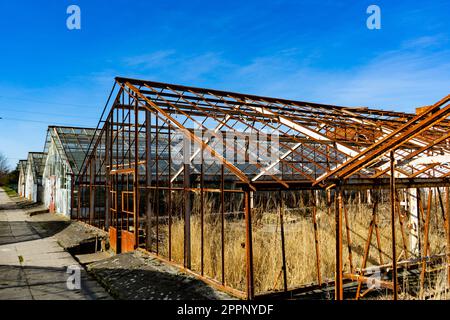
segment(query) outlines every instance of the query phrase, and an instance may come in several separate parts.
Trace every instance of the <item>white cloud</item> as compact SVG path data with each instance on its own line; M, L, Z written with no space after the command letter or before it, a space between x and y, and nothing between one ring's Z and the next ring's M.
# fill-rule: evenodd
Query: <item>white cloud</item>
M162 67L172 63L172 59L175 53L175 50L161 50L148 54L141 55L125 58L124 61L127 66L135 67L139 67L148 69L150 68L154 69Z
M232 83L232 79L237 79L240 84L238 90L260 94L309 101L352 106L365 106L393 110L413 112L415 107L432 104L449 93L450 73L450 51L441 51L436 53L419 50L406 50L402 49L381 54L367 64L340 71L331 71L311 67L301 61L276 56L255 58L250 64L245 65L231 73L223 80L222 87L231 82L235 88L237 83ZM431 43L431 41L422 40L417 43Z
M410 49L427 48L431 47L440 46L448 42L448 36L443 34L437 34L435 35L418 37L418 38L411 39L407 40L402 43L402 47L406 49Z
M221 53L217 52L207 52L199 54L177 54L175 50L163 50L147 54L130 57L123 59L124 66L117 67L117 74L131 77L131 76L144 78L152 80L157 80L169 82L180 82L199 83L205 81L213 75L218 77L221 73L225 73L227 68L230 68L231 64L227 60L223 59Z
M233 63L220 52L207 52L200 54L179 54L174 50L170 49L123 59L124 66L118 67L117 72L111 70L97 75L103 83L112 82L112 75L134 76L159 81L216 88L226 90L253 93L262 95L341 105L360 106L414 112L415 107L432 104L450 92L448 86L450 78L450 50L432 50L443 46L447 40L445 36L439 34L407 40L401 43L398 49L382 53L364 65L355 66L346 70L331 70L312 66L317 56L317 52L306 53L297 48L287 48L268 56L256 56L247 63Z

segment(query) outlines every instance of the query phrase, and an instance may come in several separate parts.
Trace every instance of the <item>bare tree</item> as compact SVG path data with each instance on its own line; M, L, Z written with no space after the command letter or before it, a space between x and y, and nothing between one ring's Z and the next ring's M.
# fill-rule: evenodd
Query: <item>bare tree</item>
M4 154L0 153L0 181L1 181L7 176L9 172L9 168L6 156Z

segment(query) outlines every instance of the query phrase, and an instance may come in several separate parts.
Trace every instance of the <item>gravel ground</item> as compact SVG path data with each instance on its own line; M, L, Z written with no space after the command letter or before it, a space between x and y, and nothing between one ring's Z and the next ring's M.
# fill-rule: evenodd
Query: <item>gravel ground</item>
M112 295L119 299L136 300L212 300L232 299L232 297L222 292L218 291L192 276L187 275L176 268L138 251L117 255L105 260L88 265L89 272L95 276L108 290Z

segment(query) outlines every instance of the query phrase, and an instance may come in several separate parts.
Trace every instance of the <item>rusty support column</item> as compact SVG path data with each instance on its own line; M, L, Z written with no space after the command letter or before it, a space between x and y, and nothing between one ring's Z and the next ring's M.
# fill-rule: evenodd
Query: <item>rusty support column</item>
M172 258L172 163L171 144L172 140L171 135L171 124L169 121L168 126L168 172L169 170L168 179L169 186L168 195L168 249L168 256L170 262Z
M120 130L121 136L121 140L120 138L121 146L121 155L118 159L118 163L117 167L119 170L119 159L121 160L123 165L125 165L125 127L124 129L125 121L125 112L124 108L121 108L121 118L119 123L119 118L118 121L118 133ZM124 228L124 217L127 217L127 214L120 210L120 229L118 226L118 237L121 237L121 233ZM124 175L120 174L120 182L118 182L118 186L121 185L122 187L126 184L125 183ZM123 203L123 201L122 197L118 194L118 198L119 197L121 202ZM122 104L124 104L124 95L122 95ZM127 188L128 190L128 185Z
M401 236L402 236L403 252L405 256L406 259L408 259L408 247L406 241L406 235L404 231L403 217L402 216L401 211L400 200L398 196L397 189L395 192L396 206L398 218L400 226Z
M110 158L110 140L111 142L110 135L109 137L110 133L109 121L108 120L105 124L105 162L104 167L105 165L105 207L104 226L105 230L109 229L110 207L110 203L111 199L110 194L110 176L109 172L108 167L110 168L111 163Z
M191 208L190 193L189 189L190 185L190 167L189 163L185 163L184 166L184 266L189 269L191 268L191 228L190 224L191 220ZM186 153L186 148L185 151Z
M335 251L336 255L335 270L335 300L343 300L343 276L342 253L342 206L343 196L341 187L336 188L336 197L335 204L336 202L335 211L335 217L336 247Z
M320 287L322 284L321 272L320 263L320 257L319 236L318 232L317 215L317 204L318 200L317 198L313 199L313 210L312 214L313 218L314 233L315 241L316 264L317 279ZM314 197L314 191L311 191L312 196Z
M114 125L113 127L114 119L114 110L111 110L111 117L109 123L109 130L110 128L109 135L109 168L106 168L105 171L106 174L109 178L109 183L107 192L112 192L110 191L114 190L113 184L115 183L115 179L111 174L111 170L113 169L114 155ZM108 229L109 231L109 226L114 225L114 221L113 223L114 216L111 211L111 207L114 207L116 211L117 209L116 200L117 198L112 196L110 193L109 215L108 224Z
M156 217L156 254L159 255L159 243L160 239L159 232L159 226L160 204L160 198L159 167L160 156L159 145L159 122L158 113L155 116L155 180L156 190L155 195L156 195L154 203L155 203L155 207L154 214Z
M224 166L222 163L221 168L221 184L220 189L221 211L221 272L222 284L225 285L225 208L224 179L225 179L224 174Z
M95 161L95 155L90 161L90 193L89 202L90 200L89 207L89 225L93 225L94 220L95 216Z
M427 268L426 262L429 252L429 231L431 215L431 211L432 199L433 193L431 188L430 187L429 192L427 207L426 219L424 229L424 243L422 257L422 268L420 276L420 294L421 298L423 295L425 278L426 266Z
M411 188L407 190L408 198L408 210L410 214L409 222L411 226L410 239L410 244L409 248L412 254L416 257L420 256L419 251L419 212L418 189Z
M135 143L134 150L135 148L134 171L134 220L135 242L135 248L139 247L139 221L140 205L139 174L139 116L138 103L136 99L134 110L135 117L135 130L134 134L135 136ZM131 145L130 148L131 151Z
M246 267L247 289L247 299L249 300L254 298L254 280L253 261L253 257L252 220L252 209L253 203L252 199L253 195L253 192L246 188L245 193L245 211L246 233L246 245L245 243L246 251Z
M393 300L398 300L398 295L397 288L398 284L397 273L397 264L396 247L395 224L395 203L396 199L395 194L396 193L395 188L395 178L394 173L395 175L394 169L395 163L394 152L390 150L390 190L391 212L391 223L392 245L392 255L393 271L392 269L393 286L394 290L393 295Z
M115 217L116 239L117 243L119 243L120 231L121 233L122 215L121 207L119 203L123 202L119 193L119 184L120 186L119 177L116 173L114 176L115 189L116 193L115 198L115 209L116 207ZM115 148L116 150L115 169L118 169L119 167L121 144L121 137L120 139L121 132L119 126L119 119L120 115L119 108L116 108L116 124L114 128L116 136ZM122 181L123 182L122 178L120 178ZM123 114L123 108L122 111Z
M145 147L146 153L146 183L147 187L151 187L152 183L152 162L151 155L151 115L150 111L146 110L145 112L146 118L146 149ZM152 251L152 208L151 195L152 189L147 188L146 195L146 217L147 221L146 225L147 225L146 247L148 251ZM169 253L170 251L170 245L169 247Z
M70 204L70 219L74 219L73 215L74 205L74 195L75 177L73 173L71 175L70 173L71 181L71 188L70 195L71 193Z
M450 286L450 200L449 187L445 187L445 195L446 203L445 201L446 206L447 226L447 231L446 235L447 239L447 249L446 247L447 255L447 280L449 288Z
M77 197L78 201L77 206L77 220L79 221L81 220L80 217L82 218L81 211L81 199L82 185L84 181L84 175L80 177L79 176L78 190Z
M283 278L284 290L286 293L288 289L287 276L287 269L286 260L285 243L284 222L284 202L282 196L282 192L280 189L279 194L279 206L278 211L279 209L280 227L281 239L282 261L282 266Z
M374 193L373 200L372 218L371 222L369 226L368 237L366 241L360 275L364 277L364 271L363 271L366 267L367 262L369 255L373 230L376 225L376 219L378 204L378 195ZM362 285L362 278L358 278L358 285L355 299L358 300L360 297L360 293ZM381 256L380 254L380 258L381 260ZM379 263L382 264L382 262Z
M374 223L375 232L377 244L378 253L379 257L379 261L380 265L383 265L383 254L381 244L381 237L378 225L377 207L374 207L375 210L373 219L374 219L373 223ZM377 200L379 196L380 197L379 193L378 195L377 193ZM378 202L376 205L378 206Z
M381 237L380 232L378 227L377 216L375 216L374 224L376 236L377 246L379 258L380 264L381 266L383 263L383 254L381 244Z
M332 201L331 190L327 190L326 193L326 199L328 211L328 216L331 216L332 205Z
M441 192L439 187L437 187L437 196L439 200L440 207L441 209L444 226L445 231L447 234L447 221L446 212L442 198Z
M419 187L417 190L417 197L418 203L417 201L419 211L418 228L418 253L417 257L421 257L422 252L423 248L423 240L421 232L422 228L425 224L425 215L423 203L421 194L421 190Z
M201 197L200 201L201 227L201 274L203 277L204 273L204 162L203 147L201 150L201 167L200 188L200 197Z
M350 271L353 275L354 269L353 265L352 250L351 245L352 245L350 233L350 227L348 217L348 206L344 206L344 215L345 221L346 235L347 241L348 255L350 270Z

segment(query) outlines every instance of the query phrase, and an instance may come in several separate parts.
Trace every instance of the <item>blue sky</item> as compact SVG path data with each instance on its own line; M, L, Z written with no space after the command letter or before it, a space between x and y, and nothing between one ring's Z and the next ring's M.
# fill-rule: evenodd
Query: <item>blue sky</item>
M73 0L45 1L1 1L0 6L0 118L0 152L6 154L12 167L30 151L43 151L47 124L69 124L95 127L116 75L287 98L342 105L375 107L390 110L413 111L415 107L432 104L450 92L450 1L339 1L335 0L305 1L260 0L256 1L177 1ZM81 30L67 30L66 25L66 8L74 3L81 8ZM381 9L381 30L370 30L366 27L367 7L376 3Z

